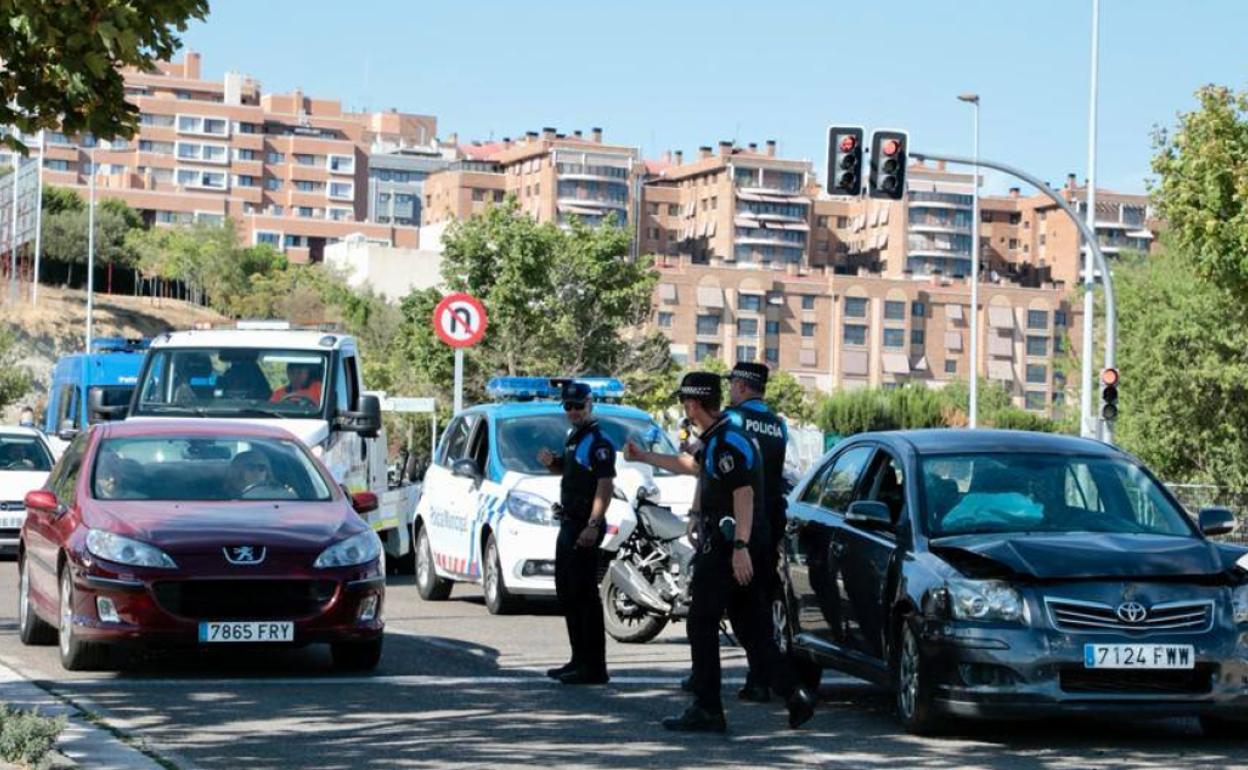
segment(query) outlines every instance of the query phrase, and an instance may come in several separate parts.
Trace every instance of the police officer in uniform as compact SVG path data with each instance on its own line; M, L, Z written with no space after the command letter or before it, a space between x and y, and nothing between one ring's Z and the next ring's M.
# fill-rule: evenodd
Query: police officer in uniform
M765 548L771 559L758 567L756 575L767 601L771 601L776 583L780 549L784 537L786 522L786 498L790 486L784 477L788 435L785 421L773 412L763 400L769 373L767 365L751 362L738 362L728 376L729 407L723 411L735 425L756 441L762 455L763 477L763 505L768 519L771 541ZM755 702L770 701L769 683L758 675L759 665L755 658L758 647L745 638L754 630L749 622L742 618L734 617L730 611L733 628L747 652L749 667L746 684L738 693L739 699ZM630 441L625 448L625 459L656 465L674 473L698 474L697 450L678 456L643 451ZM682 681L682 688L691 692L691 677ZM759 631L771 634L771 627Z
M798 684L792 669L780 655L771 634L763 632L771 623L761 579L756 579L755 564L761 569L771 563L769 521L763 510L763 466L758 446L721 410L722 388L719 376L709 372L692 372L684 377L676 394L688 418L701 429L702 450L699 462L698 525L698 553L693 566L688 634L691 646L695 702L680 715L664 719L662 723L668 730L722 732L726 730L720 690L719 621L726 609L751 630L743 641L755 660L761 681L770 681L787 700L790 727L797 728L813 716L814 697Z
M559 457L544 447L536 458L549 469L562 472L560 528L556 546L556 593L565 617L571 650L571 660L563 666L549 670L547 675L565 684L604 684L609 680L605 658L605 633L597 579L597 550L604 537L605 514L612 497L616 450L593 419L590 387L583 383L570 380L561 386L562 405L571 425L563 454Z
M787 425L783 419L774 413L763 399L770 370L764 363L738 362L728 376L730 408L726 410L735 426L741 429L758 444L762 457L763 481L763 509L767 517L770 542L765 545L770 560L757 565L756 578L769 606L774 597L777 583L780 552L785 535L787 520L786 510L789 485L785 478L785 460L788 441ZM769 701L768 682L758 677L755 661L751 660L745 686L738 695L744 700L763 702ZM739 636L754 629L740 628L734 617L733 628ZM769 626L764 632L769 634L773 631Z

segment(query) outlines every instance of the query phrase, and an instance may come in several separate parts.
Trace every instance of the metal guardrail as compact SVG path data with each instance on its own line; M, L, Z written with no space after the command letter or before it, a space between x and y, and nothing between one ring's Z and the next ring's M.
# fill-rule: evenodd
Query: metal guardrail
M1217 539L1229 542L1248 545L1248 490L1235 490L1208 484L1167 483L1166 486L1185 508L1189 515L1196 516L1200 509L1210 507L1220 507L1229 509L1234 512L1239 522L1236 532Z

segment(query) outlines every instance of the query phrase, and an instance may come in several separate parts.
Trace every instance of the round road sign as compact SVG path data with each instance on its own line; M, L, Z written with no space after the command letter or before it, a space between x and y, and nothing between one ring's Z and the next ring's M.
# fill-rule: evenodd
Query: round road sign
M483 337L487 324L487 316L483 305L479 300L465 293L453 293L444 297L435 308L433 315L433 325L438 337L447 345L458 348L469 347L478 343Z

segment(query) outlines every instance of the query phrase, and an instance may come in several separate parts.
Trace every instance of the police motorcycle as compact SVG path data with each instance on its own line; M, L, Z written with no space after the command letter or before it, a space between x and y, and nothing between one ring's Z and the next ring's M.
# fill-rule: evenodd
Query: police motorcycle
M606 535L601 546L605 556L600 591L604 608L605 629L612 638L625 643L645 643L656 637L670 621L683 619L688 615L691 566L696 551L687 534L687 519L674 513L671 508L658 504L659 490L653 481L649 466L626 462L617 472L615 498L607 510Z

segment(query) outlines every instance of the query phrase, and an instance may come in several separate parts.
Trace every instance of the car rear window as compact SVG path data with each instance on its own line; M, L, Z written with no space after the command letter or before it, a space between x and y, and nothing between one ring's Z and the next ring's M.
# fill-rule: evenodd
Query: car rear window
M104 500L226 501L253 500L327 501L331 499L330 487L302 446L297 441L250 437L127 437L103 440L96 454L92 478L93 497Z
M1169 535L1195 535L1195 530L1186 516L1142 467L1125 459L1056 454L1020 453L984 453L926 456L921 463L925 502L924 525L930 537L966 534L1046 532L1099 532Z
M0 438L0 471L50 471L53 461L42 441L38 437L31 435L3 434Z

